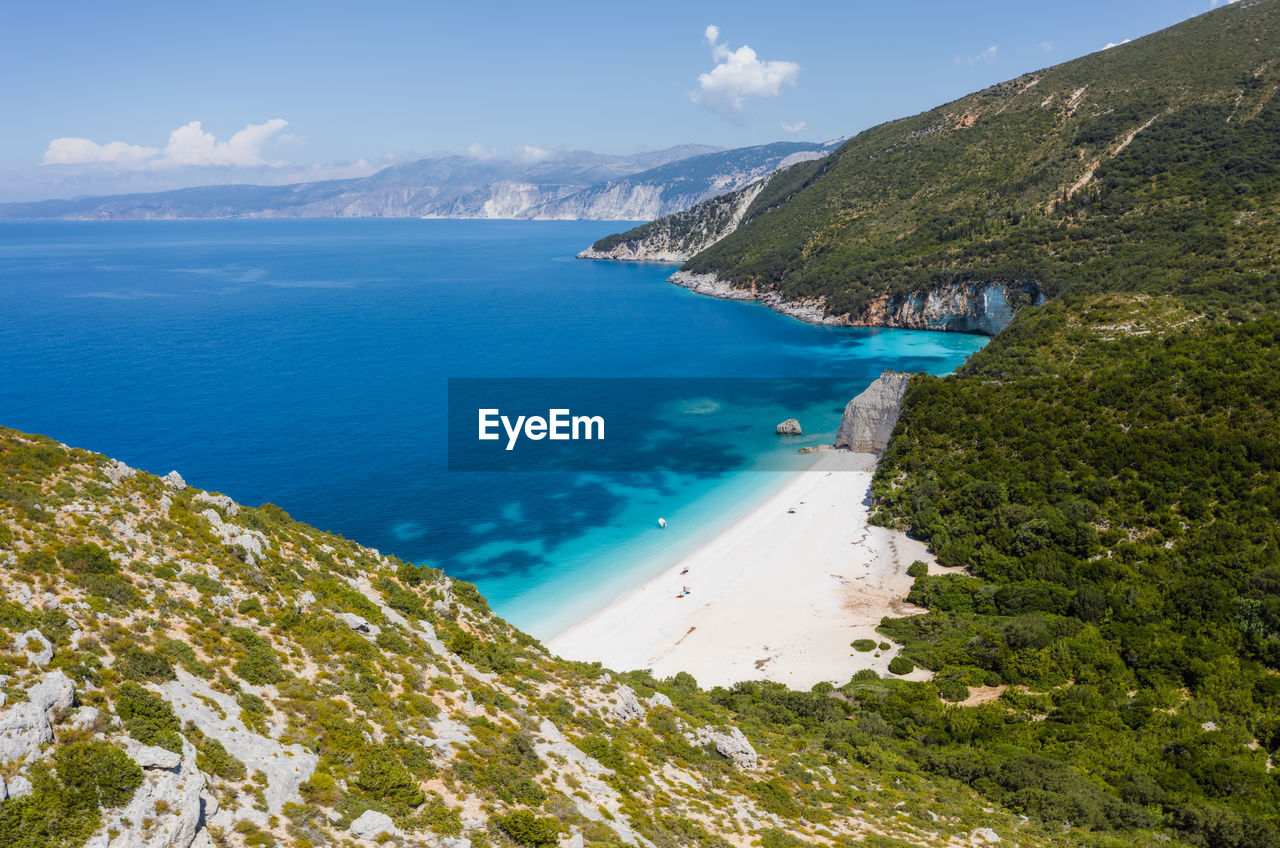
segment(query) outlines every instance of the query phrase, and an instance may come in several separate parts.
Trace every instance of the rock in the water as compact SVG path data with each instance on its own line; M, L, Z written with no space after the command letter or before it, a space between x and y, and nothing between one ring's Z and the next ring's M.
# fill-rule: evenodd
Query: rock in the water
M175 469L161 479L170 488L176 491L182 491L187 488L187 484L180 474Z
M845 408L835 442L837 448L847 448L855 452L878 453L885 449L899 417L902 401L911 378L909 374L885 372L865 390L850 401Z
M349 829L352 834L358 838L373 841L383 832L393 836L399 835L399 830L389 815L372 810L367 810L353 821Z
M0 763L23 760L53 739L52 720L55 713L69 709L73 701L74 689L72 680L59 669L44 675L41 681L27 689L27 702L15 704L0 714Z
M776 429L776 433L780 435L802 435L802 427L796 418L790 418L777 425Z
M732 727L726 732L707 726L698 729L695 733L686 734L686 738L693 744L714 746L717 752L731 761L739 768L754 768L758 763L758 755L744 734L737 727Z

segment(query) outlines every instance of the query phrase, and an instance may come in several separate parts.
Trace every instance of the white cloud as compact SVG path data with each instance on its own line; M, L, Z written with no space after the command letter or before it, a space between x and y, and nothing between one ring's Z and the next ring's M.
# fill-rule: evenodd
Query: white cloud
M719 42L719 28L709 24L704 33L716 64L711 71L698 75L699 89L689 95L694 102L734 123L746 123L743 103L747 97L776 97L784 85L794 85L800 69L798 64L788 61L760 61L753 49L745 45L734 51Z
M277 118L261 124L250 124L235 134L226 142L218 142L212 133L204 131L200 121L193 121L171 132L169 142L164 151L164 164L176 166L221 166L254 167L267 164L261 154L260 148L265 141L286 126L288 122Z
M1124 44L1131 42L1132 39L1128 38L1124 38L1121 42L1109 42L1101 49L1107 50L1118 46Z
M494 148L483 145L477 142L472 142L467 149L467 156L473 159L480 160L489 160L498 157L498 150Z
M43 165L73 165L108 164L127 169L150 169L184 167L259 167L283 163L268 163L261 154L261 146L288 124L284 119L273 119L261 124L250 124L224 142L219 142L214 135L205 131L200 121L193 121L172 131L168 143L164 149L114 141L102 146L85 138L59 138L51 141L43 156Z
M1056 44L1052 41L1043 41L1039 44L1039 48L1044 52L1052 52Z
M119 165L137 165L157 155L160 151L156 148L133 145L117 141L104 145L100 145L88 139L67 137L52 140L44 154L42 164L48 165L104 163L111 163Z
M954 61L956 65L971 65L981 63L991 63L997 58L998 46L992 45L974 56L966 57L956 56Z
M807 122L802 120L792 124L784 123L781 124L781 128L788 133L796 133L803 132L807 127Z
M554 155L554 151L536 146L528 145L520 145L515 148L515 158L521 162L532 163L536 163L550 158Z

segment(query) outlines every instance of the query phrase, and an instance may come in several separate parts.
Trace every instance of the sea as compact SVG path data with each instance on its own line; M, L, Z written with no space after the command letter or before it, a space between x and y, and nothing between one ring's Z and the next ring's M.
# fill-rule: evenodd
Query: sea
M946 375L987 341L969 334L806 325L754 303L710 299L666 283L673 266L577 260L577 251L629 223L358 219L113 222L0 222L0 424L97 451L160 475L176 468L189 483L252 505L270 501L304 522L476 584L497 612L538 638L549 638L705 543L787 482L802 448L832 441L844 403L886 369ZM528 469L501 452L489 465L450 461L450 387L536 385L549 392L569 377L609 408L643 409L645 426L661 432L660 448L617 470L582 446L572 459ZM778 437L773 427L787 416L800 419L804 437ZM703 461L728 445L733 456L723 467ZM785 397L751 387L792 385Z

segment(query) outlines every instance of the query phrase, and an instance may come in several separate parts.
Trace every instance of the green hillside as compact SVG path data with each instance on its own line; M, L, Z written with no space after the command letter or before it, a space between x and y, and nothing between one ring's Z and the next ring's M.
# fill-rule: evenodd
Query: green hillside
M942 720L948 712L936 688L864 675L845 686L800 693L772 683L703 691L687 673L663 680L554 659L537 642L493 615L475 588L299 523L268 503L254 509L41 437L0 429L0 846L32 848L93 844L117 846L422 846L451 848L651 845L660 848L958 845L986 832L1022 846L1162 844L1149 828L1123 838L1022 819L954 778L930 773L898 750L887 721Z
M1276 204L1280 127L1280 3L1265 1L1232 5L1127 44L1009 81L919 115L868 129L840 147L817 178L776 208L691 259L684 269L777 291L790 299L825 296L829 313L858 313L879 292L917 290L955 280L1038 281L1051 296L1067 290L1185 292L1221 308L1254 315L1275 298L1280 206Z

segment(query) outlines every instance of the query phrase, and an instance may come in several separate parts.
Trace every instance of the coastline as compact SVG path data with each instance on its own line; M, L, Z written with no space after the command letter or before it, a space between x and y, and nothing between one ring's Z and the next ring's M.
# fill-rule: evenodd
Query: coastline
M549 651L572 660L597 661L618 670L648 668L660 679L687 670L702 686L729 685L740 681L767 679L805 690L822 681L842 685L859 669L872 668L884 676L895 650L859 653L849 644L860 637L883 641L874 629L885 615L908 615L921 611L903 601L912 582L905 569L916 559L928 560L927 546L900 533L868 525L869 491L875 455L824 449L810 469L796 472L786 484L705 544L596 613L545 641ZM916 670L907 679L927 679L928 671ZM692 591L684 597L676 597L685 585Z

